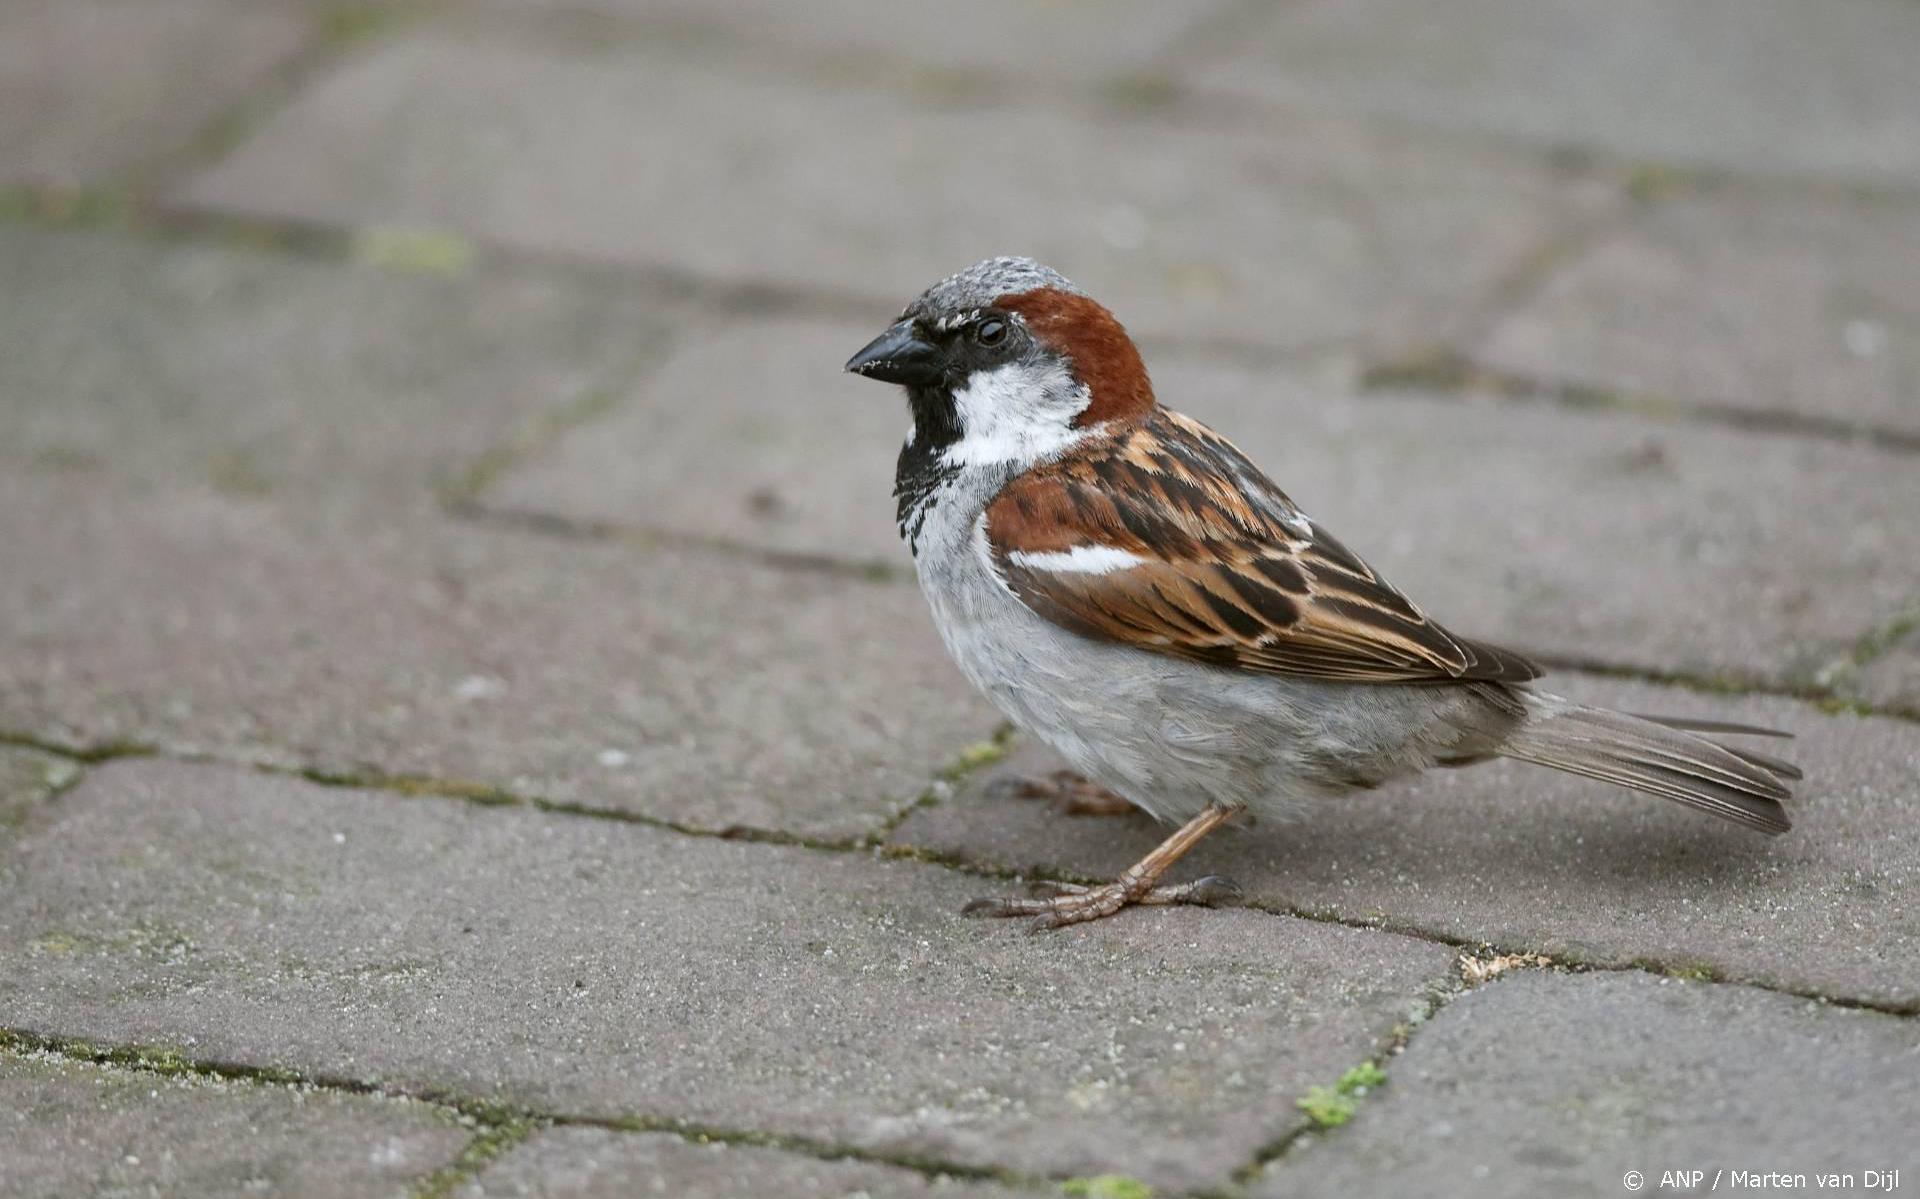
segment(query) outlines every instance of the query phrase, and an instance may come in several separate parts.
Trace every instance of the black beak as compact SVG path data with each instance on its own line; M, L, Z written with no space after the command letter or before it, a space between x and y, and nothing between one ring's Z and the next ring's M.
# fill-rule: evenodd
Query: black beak
M944 372L939 348L916 336L911 321L904 320L891 327L854 355L845 365L845 370L875 380L913 386L925 386L936 382Z

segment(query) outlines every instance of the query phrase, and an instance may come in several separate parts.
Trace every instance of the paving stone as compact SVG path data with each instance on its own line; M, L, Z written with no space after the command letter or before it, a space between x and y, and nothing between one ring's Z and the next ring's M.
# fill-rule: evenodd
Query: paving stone
M1849 678L1839 686L1842 693L1872 704L1920 717L1920 628L1910 628L1863 666L1856 677Z
M60 790L77 780L81 768L71 760L32 750L0 745L0 841L7 836L9 830L22 824L34 810Z
M681 1199L727 1199L757 1195L796 1199L850 1199L854 1196L939 1196L943 1199L986 1199L1023 1193L990 1184L928 1177L903 1168L848 1160L827 1161L777 1149L717 1143L700 1144L662 1133L620 1133L592 1127L565 1127L546 1130L505 1156L455 1193L462 1199L622 1199L638 1194L668 1195Z
M1756 745L1795 760L1808 775L1789 806L1796 828L1780 838L1766 839L1669 803L1530 765L1506 762L1440 772L1309 809L1297 823L1267 819L1251 831L1211 837L1181 868L1182 877L1226 873L1259 902L1583 962L1618 966L1637 962L1883 1005L1920 1009L1920 910L1911 899L1920 876L1920 848L1911 834L1920 814L1920 728L1908 721L1825 715L1793 700L1710 696L1576 675L1550 675L1541 685L1554 692L1631 711L1730 719L1793 731L1797 740ZM895 834L895 842L1019 871L1064 870L1091 877L1118 874L1166 833L1145 817L1065 817L1032 800L988 797L992 777L1055 770L1061 763L1037 748L1024 748L947 803L915 813Z
M1576 0L1476 0L1447 7L1444 17L1418 0L1339 0L1335 3L1273 6L1270 17L1200 79L1212 87L1291 105L1396 118L1465 133L1486 133L1737 170L1912 184L1920 181L1920 80L1910 68L1920 49L1920 12L1901 0L1844 0L1812 7L1786 0L1635 0L1595 7Z
M1333 1194L1417 1194L1439 1196L1619 1196L1627 1170L1639 1170L1647 1193L1674 1193L1660 1184L1663 1170L1705 1169L1708 1181L1727 1171L1719 1189L1747 1190L1732 1172L1801 1174L1811 1190L1815 1171L1852 1172L1852 1183L1831 1188L1847 1194L1882 1193L1894 1168L1910 1183L1908 1146L1920 1102L1920 1025L1876 1013L1837 1009L1746 988L1685 983L1636 975L1561 975L1530 971L1474 990L1443 1009L1387 1067L1389 1081L1340 1132L1281 1159L1251 1191L1262 1198ZM1883 1171L1877 1190L1866 1183L1865 1171Z
M178 1197L188 1199L275 1194L352 1199L408 1196L414 1183L452 1162L473 1135L437 1109L407 1101L99 1067L47 1054L0 1054L0 1192L14 1199L55 1199L80 1195Z
M1718 191L1666 202L1603 239L1555 272L1531 300L1498 323L1477 349L1480 360L1538 377L1686 399L1705 399L1758 412L1793 413L1920 433L1920 206L1857 199L1756 197Z
M435 276L204 246L159 243L108 234L0 227L0 274L12 283L0 297L0 463L82 476L101 473L146 484L201 482L243 499L358 505L383 511L408 500L418 507L492 448L511 441L535 421L624 382L663 343L673 316L659 305L609 287L504 271Z
M786 552L881 564L909 573L913 564L896 531L892 493L894 463L910 420L898 388L881 388L844 374L841 364L878 329L849 324L757 319L689 338L614 411L507 472L482 498L487 508L563 517L579 522L668 530Z
M0 861L0 992L0 1006L20 1027L106 1042L172 1046L191 1056L315 1071L601 1118L664 1116L705 1126L786 1134L874 1152L1047 1174L1126 1173L1169 1188L1213 1181L1301 1119L1294 1098L1360 1059L1450 971L1450 951L1422 941L1245 911L1146 910L1046 938L956 914L964 900L999 885L916 862L684 835L577 816L333 788L237 768L126 760L96 769Z
M623 18L664 19L693 31L719 31L849 63L916 63L947 70L989 68L1040 72L1044 77L1144 71L1187 30L1230 7L1226 0L985 0L958 10L933 0L899 0L881 7L856 0L827 0L800 8L775 0L735 0L722 10L691 0L493 0L504 9L587 11Z
M0 660L0 729L38 735L60 744L147 743L350 774L368 770L510 789L719 829L745 825L819 836L860 836L922 791L937 770L998 723L946 659L914 589L821 573L786 571L715 553L586 542L404 513L352 523L189 488L118 489L90 476L0 473L0 622L9 643Z
M1230 435L1312 513L1451 627L1523 648L1657 669L1809 680L1864 633L1903 611L1920 585L1920 475L1906 454L1685 423L1650 423L1635 415L1408 396L1351 396L1341 383L1156 354L1151 364L1162 399ZM769 548L907 565L892 522L890 471L906 422L898 392L840 374L839 365L870 329L754 321L687 343L615 413L510 472L486 499L506 509L728 539Z
M100 183L184 144L208 122L229 109L298 50L311 32L311 22L285 6L218 0L141 0L140 4L94 0L11 0L0 8L0 183Z
M513 245L662 267L729 283L837 290L873 300L877 320L947 273L992 253L1027 252L1056 263L1149 330L1286 345L1358 335L1440 337L1498 280L1555 235L1615 198L1609 189L1490 151L1443 150L1337 121L1291 121L1252 133L1150 121L1097 121L1050 109L939 105L880 88L829 87L692 65L668 46L607 48L589 57L420 33L348 62L263 126L242 148L187 183L175 198L189 205L342 223L395 222L444 226Z

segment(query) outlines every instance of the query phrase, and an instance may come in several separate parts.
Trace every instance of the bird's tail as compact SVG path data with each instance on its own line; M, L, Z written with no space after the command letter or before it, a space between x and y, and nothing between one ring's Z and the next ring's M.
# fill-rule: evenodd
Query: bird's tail
M1770 834L1787 832L1791 825L1782 802L1792 795L1788 783L1803 777L1796 767L1777 758L1723 745L1699 733L1788 736L1775 730L1718 722L1642 716L1577 704L1553 695L1515 690L1527 713L1507 735L1497 752L1504 756L1543 765L1667 798Z

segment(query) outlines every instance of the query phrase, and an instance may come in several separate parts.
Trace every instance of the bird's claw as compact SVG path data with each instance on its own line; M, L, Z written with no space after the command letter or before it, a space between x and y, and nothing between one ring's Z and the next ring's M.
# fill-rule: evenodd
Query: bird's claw
M1239 886L1223 876L1212 875L1186 883L1144 888L1117 882L1096 886L1047 881L1034 884L1035 898L978 898L966 904L961 911L965 915L984 918L1032 917L1032 932L1040 932L1103 918L1128 906L1186 904L1214 907L1239 901L1244 895Z

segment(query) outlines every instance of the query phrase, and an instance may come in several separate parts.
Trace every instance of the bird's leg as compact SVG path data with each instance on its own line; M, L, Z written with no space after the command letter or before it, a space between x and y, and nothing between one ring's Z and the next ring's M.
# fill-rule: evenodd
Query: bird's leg
M1053 894L1041 899L978 899L965 906L965 914L992 917L1033 916L1035 932L1106 917L1128 905L1186 903L1213 906L1240 898L1240 889L1231 881L1215 875L1175 886L1157 885L1167 870L1212 830L1234 817L1236 808L1209 806L1109 884L1092 887L1069 884L1050 884Z
M999 797L1048 800L1054 810L1066 815L1083 816L1124 815L1138 810L1128 800L1072 771L1060 770L1042 778L1024 777L1002 778L990 786L989 793Z

